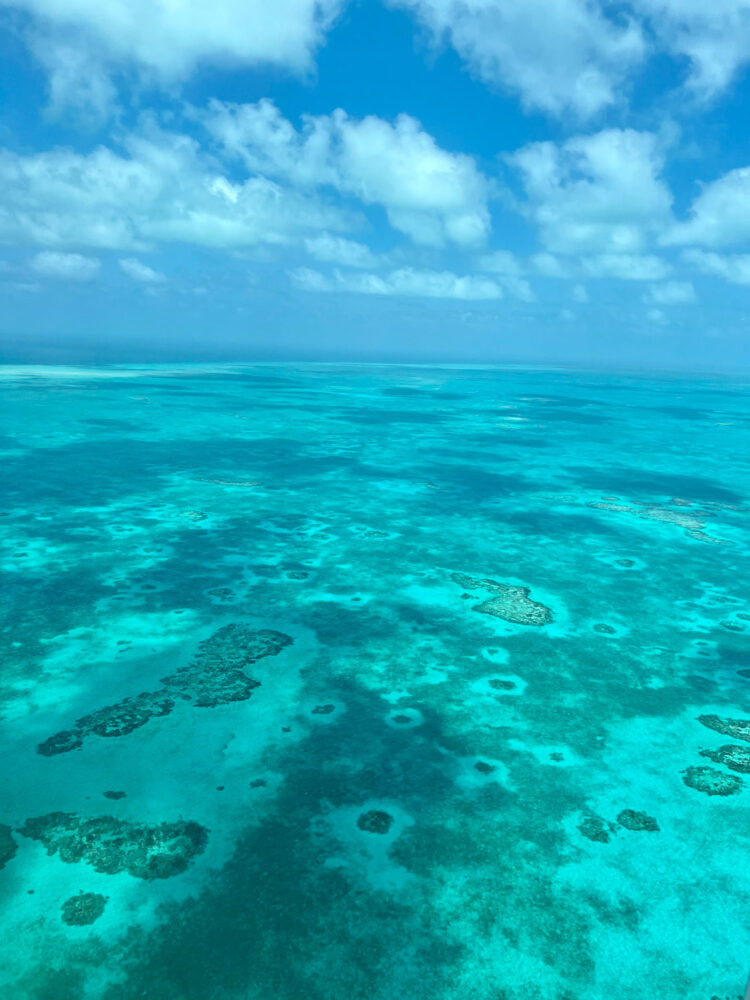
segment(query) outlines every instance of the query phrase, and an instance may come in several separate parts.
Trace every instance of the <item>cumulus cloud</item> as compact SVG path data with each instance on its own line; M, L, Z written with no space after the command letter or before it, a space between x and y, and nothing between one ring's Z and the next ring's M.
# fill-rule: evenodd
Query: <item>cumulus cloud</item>
M100 265L100 260L75 253L67 253L51 251L42 251L30 260L30 267L42 276L68 281L85 282L92 280L99 273Z
M506 88L518 94L526 107L556 115L571 112L585 119L616 102L619 88L629 72L643 58L645 47L642 31L634 19L626 16L608 17L601 4L587 0L390 0L393 4L410 10L436 41L447 40L476 75L489 84Z
M111 61L137 65L168 81L180 79L201 64L246 66L260 64L279 66L302 72L311 68L313 54L341 8L340 0L276 0L272 5L260 0L220 0L216 3L207 3L203 0L34 0L2 0L0 5L23 10L31 14L37 31L64 33L70 47L82 53L94 53Z
M489 300L502 298L503 291L497 283L485 278L471 275L460 276L448 271L419 270L404 268L382 275L370 273L346 273L336 269L330 277L310 268L298 268L290 273L290 278L297 287L307 291L322 292L347 292L385 296L407 296L446 299L471 300Z
M705 185L691 207L689 220L673 225L664 235L661 241L666 245L678 245L693 244L717 247L734 245L750 239L750 166L731 171L714 181Z
M354 120L340 109L327 116L305 116L298 131L268 99L254 104L237 105L212 101L208 113L197 115L223 149L242 160L249 169L269 177L282 178L302 187L330 186L369 205L382 206L392 227L407 235L418 244L440 246L450 242L467 247L483 242L490 226L487 204L487 183L470 156L445 150L409 115L399 115L393 123L373 116Z
M659 47L675 56L687 58L689 65L687 83L689 88L702 98L710 99L730 85L736 78L741 68L750 61L750 6L746 0L714 0L710 3L700 0L633 0L635 11L646 17Z
M201 151L196 141L186 136L152 129L124 136L121 152L103 146L86 155L63 149L28 155L0 149L0 242L58 247L95 247L139 252L159 243L182 242L211 247L234 248L295 243L314 232L350 229L354 220L353 214L326 203L312 193L297 192L264 177L253 176L237 181L228 179L219 163Z
M667 277L671 272L671 265L660 256L652 255L620 254L602 254L581 258L580 265L582 272L591 277L604 278L616 278L625 280L644 281L657 281Z
M644 303L658 306L690 303L696 300L695 289L690 281L669 281L660 284L652 285L643 296Z
M507 292L517 299L527 302L535 301L536 297L528 281L522 276L525 272L524 264L512 253L503 249L481 256L478 262L479 269L497 275L497 280Z
M605 252L621 254L639 252L669 223L672 199L669 189L660 176L664 155L658 138L654 134L626 129L607 129L591 135L574 137L559 145L551 142L534 143L507 157L509 164L520 172L528 200L525 211L539 228L541 240L548 251L558 254Z
M129 277L135 281L147 285L163 284L166 280L166 276L149 267L136 258L121 258L118 262L120 269Z
M328 233L322 233L317 236L307 238L304 242L305 249L309 255L322 262L339 264L350 267L361 268L370 268L379 266L379 259L365 244Z
M693 249L685 251L682 256L685 261L703 273L719 277L734 284L750 285L750 254L722 254Z

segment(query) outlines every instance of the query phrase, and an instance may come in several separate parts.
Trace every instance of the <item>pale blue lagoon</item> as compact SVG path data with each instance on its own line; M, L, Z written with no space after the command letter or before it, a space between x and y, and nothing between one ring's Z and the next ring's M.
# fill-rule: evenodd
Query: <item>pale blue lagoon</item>
M750 967L750 382L740 380L457 367L310 365L194 366L5 369L0 372L2 471L2 794L0 800L0 998L20 1000L737 1000Z

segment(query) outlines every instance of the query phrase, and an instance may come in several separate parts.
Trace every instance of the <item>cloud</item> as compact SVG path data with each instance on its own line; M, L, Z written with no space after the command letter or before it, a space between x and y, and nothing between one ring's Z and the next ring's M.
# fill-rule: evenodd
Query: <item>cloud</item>
M166 277L161 273L154 270L137 259L137 258L120 258L118 263L122 271L128 276L137 282L148 285L161 284L166 281Z
M503 250L498 250L480 257L478 264L480 270L490 272L497 275L497 280L507 292L521 301L530 302L536 301L536 297L528 281L523 276L525 268L513 253Z
M669 281L662 284L652 285L643 296L644 303L654 305L669 305L690 303L696 300L695 289L690 281Z
M317 260L327 263L334 263L357 268L370 268L379 266L379 259L365 244L333 235L329 233L323 233L318 236L310 237L304 241L305 250Z
M257 65L277 66L304 73L312 67L313 55L341 8L340 0L276 0L272 5L259 0L222 0L218 3L207 3L202 0L32 0L2 0L2 5L24 10L33 16L33 31L65 37L69 48L83 54L93 54L110 62L136 65L167 82L182 79L200 65L217 65L223 68Z
M750 285L750 254L721 254L694 249L685 251L682 256L685 261L703 273L719 277L734 284Z
M255 104L236 105L212 101L207 112L196 114L225 151L242 160L249 170L303 187L333 187L341 193L355 197L367 205L382 206L392 227L422 245L441 246L451 242L465 247L483 243L491 225L487 205L487 183L470 156L441 149L416 120L402 113L393 123L374 116L352 120L342 109L325 116L304 116L300 131L284 118L272 102L264 99Z
M654 255L618 254L602 254L582 258L580 262L580 270L588 276L598 278L616 278L625 280L646 281L656 281L667 277L671 272L671 265L662 258Z
M84 282L90 281L98 274L100 267L100 261L95 258L87 257L77 253L65 253L50 251L39 252L30 262L31 268L42 276L69 281Z
M392 4L410 10L437 42L446 39L468 65L471 71L487 83L518 93L525 107L555 115L570 113L586 118L615 103L621 86L629 71L642 60L645 48L641 28L630 18L622 16L616 19L607 17L599 4L586 0L504 0L391 0Z
M573 301L583 304L589 302L589 298L587 290L584 285L579 283L574 285L571 289L570 294Z
M731 171L714 181L705 185L691 207L689 220L673 225L661 238L664 245L680 245L693 244L714 247L729 246L750 240L750 166Z
M295 286L306 291L323 292L347 292L385 296L404 296L430 298L468 300L489 300L502 298L503 291L496 282L477 276L459 276L451 272L402 268L381 276L373 273L345 273L335 269L331 277L309 268L299 268L289 273Z
M726 89L737 77L740 71L750 60L750 7L747 0L714 0L710 3L700 0L633 0L635 11L648 18L650 30L654 33L658 47L677 57L685 57L689 63L687 86L700 98L709 99Z
M664 158L660 142L654 134L626 129L608 129L591 135L571 138L560 145L550 142L533 143L506 157L507 162L520 172L528 200L524 210L539 227L541 241L547 250L559 254L596 252L633 253L641 251L653 237L662 231L671 218L671 193L660 176Z
M139 252L161 243L179 242L209 247L239 249L259 245L281 245L298 242L312 233L350 229L358 221L354 214L326 203L312 192L296 192L262 176L230 181L217 161L204 153L192 138L151 127L122 137L120 152L104 146L84 155L65 148L29 155L0 149L0 242L61 248L94 247Z

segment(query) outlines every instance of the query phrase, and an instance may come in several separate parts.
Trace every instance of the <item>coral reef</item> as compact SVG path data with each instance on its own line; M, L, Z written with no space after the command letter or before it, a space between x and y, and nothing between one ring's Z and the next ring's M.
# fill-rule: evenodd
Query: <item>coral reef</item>
M61 918L64 923L73 926L81 926L93 924L102 914L108 898L98 893L81 893L66 900L63 905Z
M544 605L530 598L530 589L526 587L499 583L488 579L478 580L461 573L452 574L452 580L465 590L485 590L495 595L475 606L473 610L499 618L511 623L538 627L550 624L554 619L551 610Z
M744 741L750 742L750 720L742 719L723 719L716 715L709 714L699 716L698 721L708 728L727 736Z
M489 774L495 771L496 767L484 761L478 760L474 766L477 771L483 774Z
M595 815L588 815L583 820L578 827L579 832L588 839L594 842L608 843L615 829L614 825Z
M113 800L117 800L126 797L126 793L123 791L108 790L103 793L104 797Z
M104 737L116 737L126 735L149 722L152 718L171 714L178 699L190 701L197 707L210 707L248 699L259 683L245 673L245 669L263 657L276 655L293 642L290 636L274 630L257 630L235 623L222 627L200 645L190 664L161 679L162 687L153 692L145 692L97 710L77 720L74 728L56 733L38 745L37 752L44 756L52 756L80 748L88 735L93 734Z
M617 821L622 827L632 831L658 832L660 828L656 819L643 812L636 811L631 809L625 809L618 814Z
M725 745L715 750L706 749L701 751L701 756L705 757L717 763L723 764L732 770L742 773L750 773L750 749L745 747L729 744L731 745Z
M17 845L12 835L12 831L10 827L0 823L0 870L2 870L5 866L15 855L17 851Z
M387 834L389 831L394 821L393 817L387 812L380 810L371 810L360 815L357 821L357 825L359 829L369 833L378 834Z
M711 511L699 510L688 513L672 510L656 505L647 505L643 507L631 506L625 504L612 502L605 500L588 502L586 506L591 508L629 514L644 519L673 524L684 529L687 535L697 540L719 544L723 544L722 540L710 536L703 530L705 526L705 519L710 516Z
M50 855L59 853L62 862L71 863L85 861L101 874L115 874L124 870L133 876L147 880L172 877L186 870L194 856L201 854L206 847L208 831L198 823L184 820L152 826L131 823L108 816L85 819L74 813L55 812L26 820L19 832L24 836L42 843Z
M727 796L739 793L742 789L743 785L742 779L735 775L728 775L715 768L707 766L692 766L683 771L683 780L686 785L710 796Z
M312 714L321 715L327 715L333 713L335 710L335 705L331 704L325 704L321 705L316 705L312 710Z
M516 689L516 684L512 681L499 678L490 678L488 682L489 686L495 690L504 691L512 691Z
M611 635L615 635L617 631L615 628L605 623L597 623L592 626L594 631L600 634Z

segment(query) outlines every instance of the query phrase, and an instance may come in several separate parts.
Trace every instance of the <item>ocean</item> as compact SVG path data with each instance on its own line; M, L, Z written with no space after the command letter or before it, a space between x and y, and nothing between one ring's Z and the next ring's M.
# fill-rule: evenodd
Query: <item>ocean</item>
M750 380L468 366L196 365L0 369L2 592L0 847L0 996L5 1000L448 1000L735 1000L743 995L750 955Z

